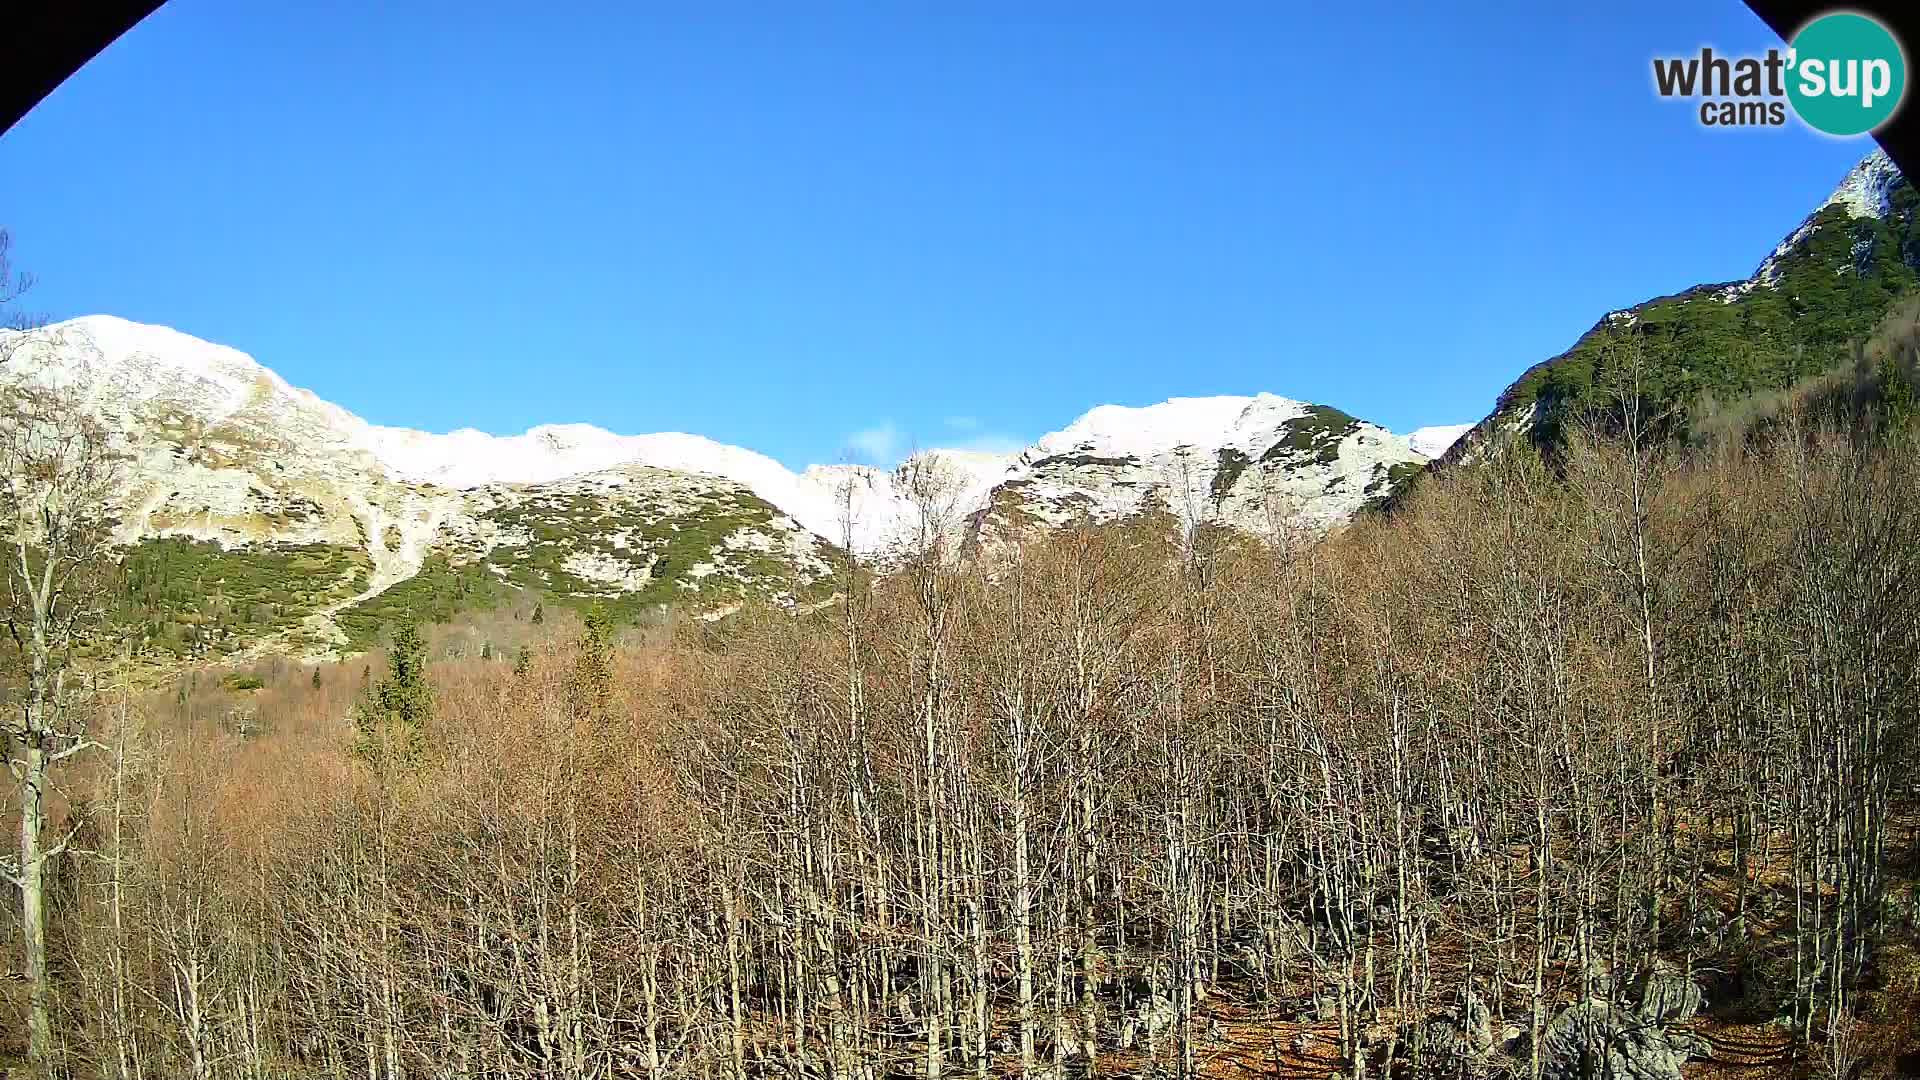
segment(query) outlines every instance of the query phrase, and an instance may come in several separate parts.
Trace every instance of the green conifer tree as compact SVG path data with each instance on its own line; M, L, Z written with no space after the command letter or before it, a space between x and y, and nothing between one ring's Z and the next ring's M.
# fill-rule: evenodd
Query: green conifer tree
M612 615L602 604L595 602L587 612L569 689L571 702L576 716L601 717L611 701L613 686L613 659L615 627Z
M371 690L356 710L357 750L364 756L379 759L387 747L397 748L399 754L408 761L415 759L424 746L425 729L431 718L434 702L433 689L426 676L427 650L425 639L416 625L408 624L396 631L389 653L389 674Z

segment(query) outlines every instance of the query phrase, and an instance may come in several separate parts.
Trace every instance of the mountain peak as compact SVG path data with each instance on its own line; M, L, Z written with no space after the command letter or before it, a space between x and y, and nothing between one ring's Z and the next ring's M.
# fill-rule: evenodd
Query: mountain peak
M1892 193L1906 183L1903 174L1883 149L1876 147L1851 169L1828 197L1805 218L1798 227L1777 245L1748 281L1735 284L1720 293L1723 300L1735 298L1760 285L1773 285L1779 278L1781 262L1812 235L1820 212L1832 206L1841 206L1853 218L1886 219L1892 212Z
M33 362L71 367L104 367L110 371L128 367L158 368L213 380L250 382L264 375L283 386L281 378L239 350L206 341L164 325L141 323L104 313L76 317L28 331L0 331L3 335L27 342L47 342L52 348L29 348Z
M1176 397L1146 406L1102 405L1089 410L1064 429L1043 437L1025 456L1042 457L1077 451L1112 456L1144 457L1167 453L1183 446L1208 449L1233 443L1235 433L1253 426L1271 427L1312 408L1305 403L1267 393L1252 395L1224 395L1201 397Z
M1877 147L1854 166L1821 206L1842 205L1855 217L1885 218L1891 211L1891 192L1903 182L1902 173L1883 149Z

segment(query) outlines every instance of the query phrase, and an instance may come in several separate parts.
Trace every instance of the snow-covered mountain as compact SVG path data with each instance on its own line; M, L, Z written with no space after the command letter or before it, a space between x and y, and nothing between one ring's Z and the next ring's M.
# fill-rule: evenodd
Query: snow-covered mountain
M1255 514L1248 485L1262 483L1267 496L1289 499L1287 515L1323 527L1343 520L1380 490L1378 482L1394 466L1438 456L1468 425L1423 428L1403 438L1323 407L1266 395L1173 400L1145 407L1101 406L1016 455L941 449L926 450L895 470L863 465L815 465L795 474L764 454L684 433L620 435L585 424L545 425L516 436L496 436L469 429L446 434L367 426L360 442L394 477L462 489L502 483L537 484L626 463L719 476L741 483L819 536L861 552L882 555L917 542L929 501L960 530L952 539L979 538L982 518L997 496L1054 525L1081 513L1106 521L1152 508L1179 510L1181 477L1206 490L1197 514L1250 527L1270 516L1264 502ZM1281 455L1274 444L1295 428L1331 416L1340 427L1316 456Z
M1034 529L1063 525L1082 516L1105 522L1169 511L1177 521L1222 523L1266 536L1280 529L1322 530L1344 521L1368 503L1385 495L1406 470L1420 468L1429 458L1403 437L1330 407L1264 394L1175 399L1141 408L1107 405L1094 408L1063 430L1045 436L1017 457L971 515L970 540L991 547Z
M685 433L621 435L583 424L546 425L509 437L468 430L439 434L375 425L288 382L244 353L172 330L102 315L79 318L27 335L0 335L0 380L72 385L124 440L132 459L120 522L124 542L174 536L231 550L263 545L318 545L365 554L365 586L306 619L317 644L340 643L327 620L417 573L435 557L453 565L480 563L500 581L566 595L644 596L724 605L744 590L793 600L830 576L830 550L839 545L884 558L941 530L953 551L981 550L1072 519L1107 521L1159 511L1266 532L1277 524L1321 529L1337 524L1442 450L1460 428L1425 428L1403 437L1334 409L1269 395L1178 399L1143 407L1101 406L1014 456L932 449L893 469L851 465L815 466L796 473L764 454Z

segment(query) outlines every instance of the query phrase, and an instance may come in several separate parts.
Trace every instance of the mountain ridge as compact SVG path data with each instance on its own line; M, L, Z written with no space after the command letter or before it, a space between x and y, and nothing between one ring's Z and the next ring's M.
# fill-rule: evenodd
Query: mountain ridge
M628 607L687 600L704 614L727 611L749 593L792 606L818 597L833 574L833 551L848 547L882 563L938 533L951 550L978 554L1075 520L1109 521L1157 511L1259 531L1279 517L1306 528L1332 528L1374 499L1402 472L1425 463L1450 429L1432 427L1404 437L1327 407L1267 394L1175 399L1144 407L1101 405L1014 455L934 448L895 466L817 465L795 472L764 454L681 431L622 436L588 424L546 424L504 437L464 428L441 434L377 425L289 381L243 352L167 328L96 314L0 338L0 381L69 384L124 442L131 458L118 538L129 547L165 537L213 549L173 552L169 566L191 565L222 596L221 553L306 552L340 574L357 565L350 595L332 587L295 602L251 586L245 604L268 606L260 621L281 628L293 620L316 652L353 643L337 627L389 588L424 572L484 572L495 583ZM156 634L175 633L179 626L156 614Z

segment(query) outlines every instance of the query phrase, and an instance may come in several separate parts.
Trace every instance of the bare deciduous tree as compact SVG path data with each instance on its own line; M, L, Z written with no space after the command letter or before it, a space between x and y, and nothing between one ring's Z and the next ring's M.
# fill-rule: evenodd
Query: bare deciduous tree
M121 462L107 431L84 405L84 373L53 373L43 380L14 382L0 398L0 528L7 537L5 619L23 687L5 727L7 763L19 798L19 845L0 872L19 890L30 999L28 1027L31 1060L44 1069L55 1050L49 1015L47 953L47 885L51 863L69 850L74 831L52 832L55 766L93 747L79 703L83 688L73 666L78 654L92 646L105 617L103 582L111 566L111 501L118 488ZM51 347L49 342L35 341L12 349L15 363L26 348Z

